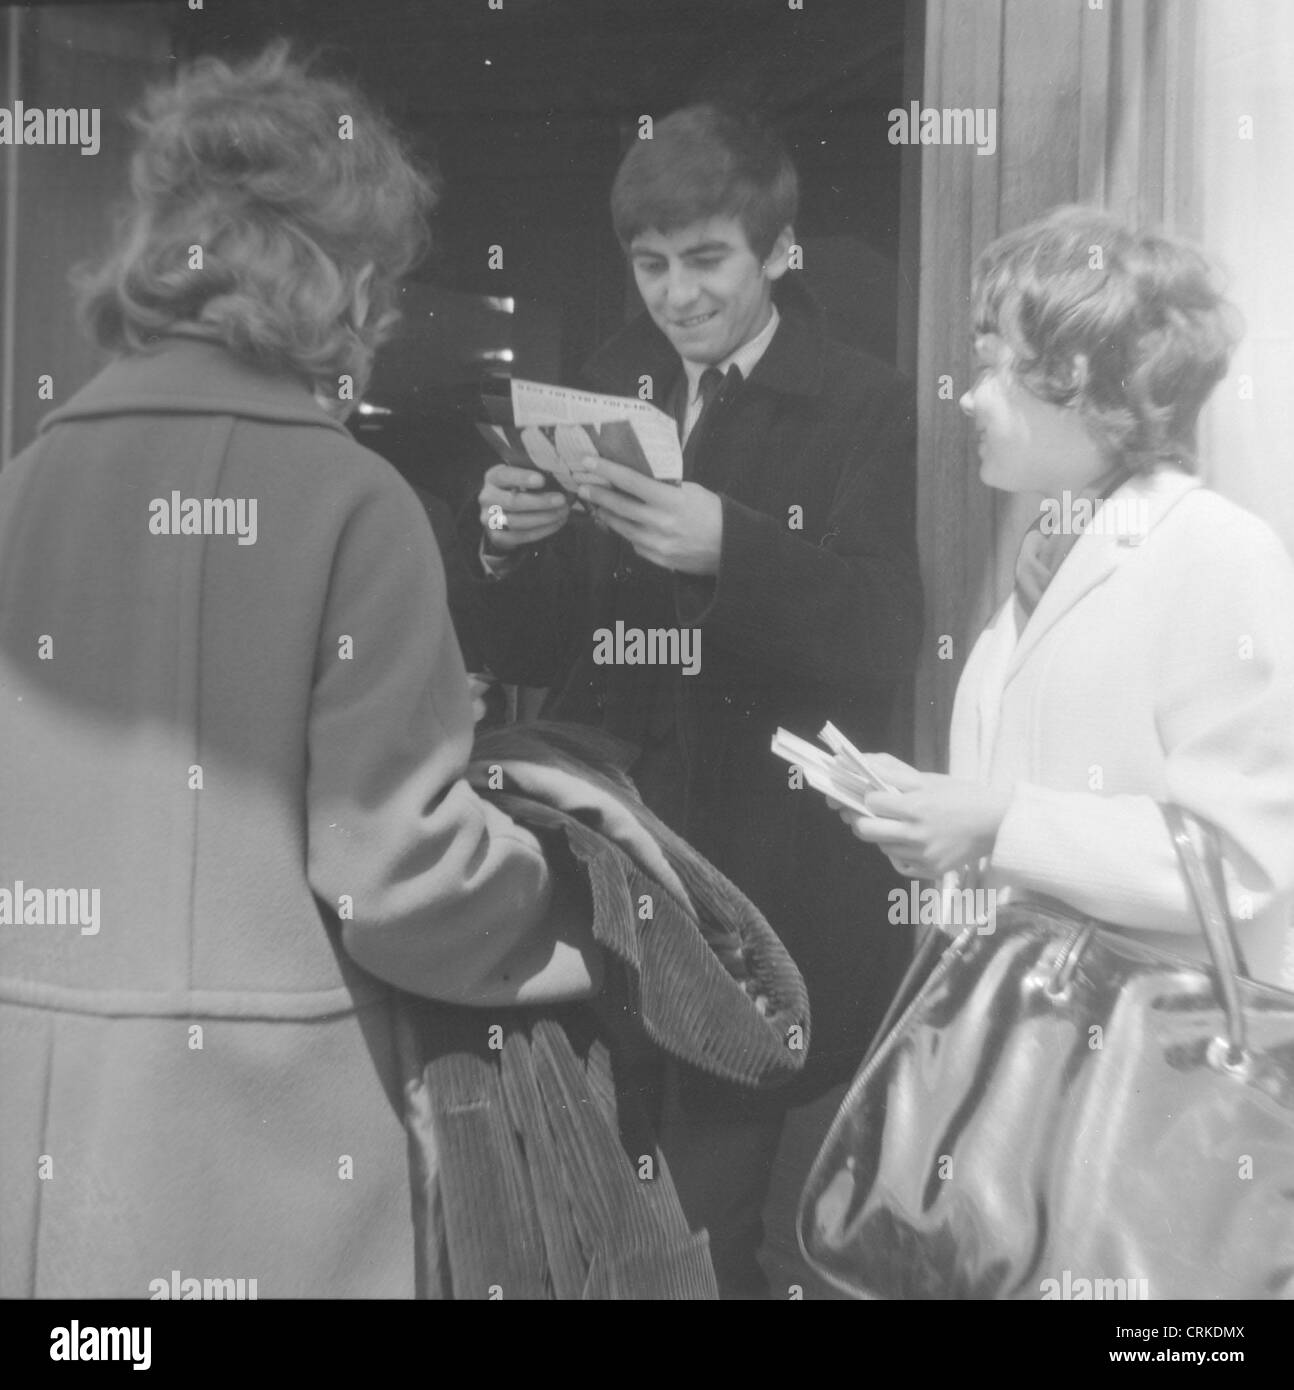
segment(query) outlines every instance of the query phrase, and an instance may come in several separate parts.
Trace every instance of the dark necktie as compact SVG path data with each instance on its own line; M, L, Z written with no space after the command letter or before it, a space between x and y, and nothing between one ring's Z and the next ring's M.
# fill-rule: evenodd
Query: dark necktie
M711 366L705 369L698 382L698 394L701 400L701 410L691 430L683 444L684 476L689 479L694 472L695 454L714 402L724 382L724 375L717 367ZM684 411L680 418L680 434L686 418L687 397L684 389Z

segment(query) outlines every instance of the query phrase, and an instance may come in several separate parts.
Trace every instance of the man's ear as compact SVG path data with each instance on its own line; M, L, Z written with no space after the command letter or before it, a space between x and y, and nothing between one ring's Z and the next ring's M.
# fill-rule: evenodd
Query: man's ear
M777 281L787 272L790 250L795 240L793 228L789 223L778 235L762 266L763 273L768 280Z

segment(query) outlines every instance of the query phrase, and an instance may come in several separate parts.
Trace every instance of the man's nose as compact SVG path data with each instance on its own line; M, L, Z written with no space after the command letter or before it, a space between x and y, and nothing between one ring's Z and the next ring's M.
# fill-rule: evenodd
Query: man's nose
M679 308L688 306L694 301L696 293L696 281L691 272L682 267L676 267L669 272L667 284L667 301L670 306Z
M963 413L969 418L974 418L974 389L970 388L959 398L959 406Z

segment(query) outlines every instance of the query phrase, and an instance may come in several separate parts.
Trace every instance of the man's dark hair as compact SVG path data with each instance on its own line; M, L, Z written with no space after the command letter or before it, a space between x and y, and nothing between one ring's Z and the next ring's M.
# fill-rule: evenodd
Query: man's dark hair
M654 126L652 138L636 140L619 167L611 192L612 222L621 245L627 249L634 236L649 229L666 233L711 216L731 216L741 224L752 251L762 260L769 254L780 231L794 221L798 203L798 178L783 143L750 114L703 103L675 111Z

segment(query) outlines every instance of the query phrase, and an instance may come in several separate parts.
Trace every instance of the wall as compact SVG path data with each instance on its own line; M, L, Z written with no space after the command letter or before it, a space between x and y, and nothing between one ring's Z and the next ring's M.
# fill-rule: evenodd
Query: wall
M32 438L38 420L92 376L100 358L76 326L67 280L69 268L101 251L109 227L110 205L125 190L129 131L125 117L147 83L170 67L166 9L152 4L0 10L0 106L100 108L100 150L87 157L77 147L0 145L0 224L4 229L0 260L0 466ZM53 377L54 400L39 399L37 379L46 374Z
M1230 373L1205 412L1201 432L1202 471L1209 484L1265 517L1294 552L1294 233L1294 6L1262 0L1213 0L1199 7L1193 133L1199 175L1189 223L1182 227L1219 257L1229 277L1229 292L1246 320L1246 333Z

